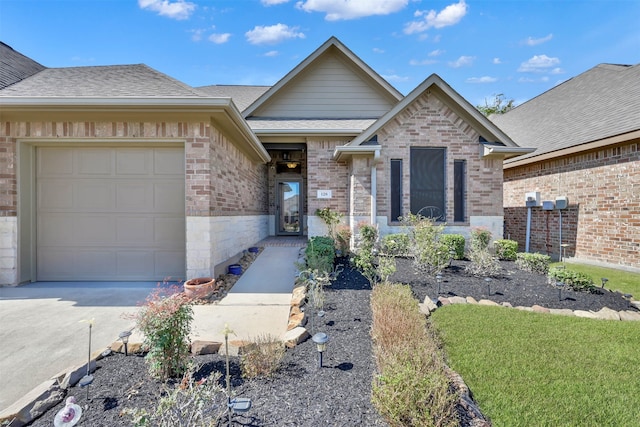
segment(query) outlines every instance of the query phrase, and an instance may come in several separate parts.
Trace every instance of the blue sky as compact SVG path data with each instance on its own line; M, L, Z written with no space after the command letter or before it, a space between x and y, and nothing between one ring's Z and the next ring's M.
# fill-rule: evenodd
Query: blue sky
M331 36L336 36L357 55L405 95L433 73L437 73L472 104L478 105L500 93L519 104L600 63L640 64L640 2L636 0L558 0L554 1L478 0L102 0L0 0L0 40L48 67L58 67L144 63L190 85L231 84L272 85Z

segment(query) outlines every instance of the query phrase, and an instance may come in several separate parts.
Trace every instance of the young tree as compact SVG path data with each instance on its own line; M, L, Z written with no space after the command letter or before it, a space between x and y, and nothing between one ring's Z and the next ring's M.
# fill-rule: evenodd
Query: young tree
M479 105L475 107L484 115L488 117L489 116L495 114L503 114L507 112L515 107L515 100L511 99L507 101L503 94L497 94L491 104L485 99L485 106Z

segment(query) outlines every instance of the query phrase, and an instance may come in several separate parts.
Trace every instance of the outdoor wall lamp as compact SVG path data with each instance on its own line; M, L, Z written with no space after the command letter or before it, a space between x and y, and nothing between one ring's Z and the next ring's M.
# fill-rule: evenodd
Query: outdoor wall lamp
M323 354L326 349L326 344L329 338L327 334L322 332L319 332L312 336L312 340L316 345L319 356L319 368L323 368Z
M125 356L128 356L128 344L129 338L132 334L132 332L128 330L124 331L119 334L119 338L123 343Z

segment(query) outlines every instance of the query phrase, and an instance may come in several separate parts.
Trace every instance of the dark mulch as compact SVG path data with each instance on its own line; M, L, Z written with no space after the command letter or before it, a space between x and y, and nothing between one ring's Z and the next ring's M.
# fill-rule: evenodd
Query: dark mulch
M616 311L627 310L635 310L620 293L599 289L597 293L577 292L564 287L560 289L548 284L546 275L530 273L516 267L515 262L500 261L501 269L498 275L489 282L489 287L483 277L473 277L464 270L469 262L464 260L454 260L451 266L443 270L439 293L436 279L419 273L414 267L412 260L404 258L397 258L397 271L390 279L391 281L410 284L415 295L422 302L426 296L430 298L458 296L464 297L471 296L477 300L488 299L498 303L508 302L515 306L529 307L536 305L548 308L600 311L604 306ZM593 278L598 283L601 278ZM612 288L615 284L607 283Z
M369 305L370 287L366 279L346 265L344 270L326 292L325 316L307 324L312 333L320 331L327 333L329 340L323 368L318 368L318 356L313 342L309 340L286 352L282 369L271 379L244 380L241 376L237 357L231 357L231 372L233 392L238 396L251 398L253 407L246 415L234 417L234 426L380 426L387 425L370 404L371 383L375 368L370 337L371 317ZM465 261L454 261L453 265L444 271L441 286L441 296L472 296L477 299L490 299L497 302L507 301L514 305L531 306L535 304L550 308L598 310L605 306L615 310L628 310L628 302L619 294L606 291L600 294L583 294L563 289L560 299L557 289L547 284L546 277L520 271L512 262L503 262L500 276L492 279L489 291L483 278L474 278L464 272ZM120 414L124 408L144 408L152 412L163 390L162 384L148 377L143 357L115 354L98 361L94 382L90 387L88 401L86 390L73 386L67 395L74 395L85 410L79 426L131 426L131 419ZM410 284L418 299L438 296L436 279L417 274L409 260L398 259L398 271L391 280ZM215 371L224 373L224 358L218 355L196 356L197 363L202 366L200 374ZM64 407L62 402L31 425L40 427L51 426L55 413ZM465 415L461 413L462 425L466 425Z

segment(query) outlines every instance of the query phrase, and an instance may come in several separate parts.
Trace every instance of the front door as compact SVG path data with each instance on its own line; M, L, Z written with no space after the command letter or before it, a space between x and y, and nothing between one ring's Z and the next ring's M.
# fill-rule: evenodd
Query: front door
M277 235L301 235L302 229L302 217L301 213L302 209L302 181L298 179L287 179L277 181L278 202L277 211Z

